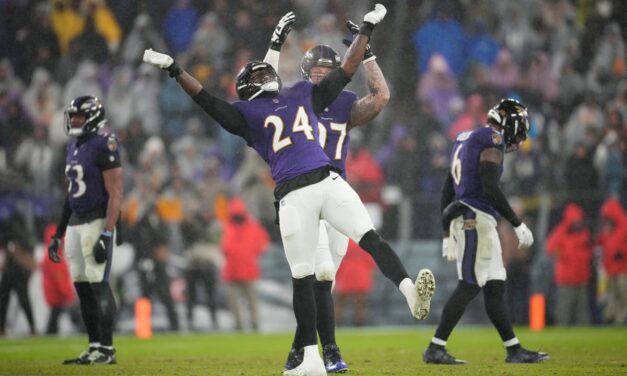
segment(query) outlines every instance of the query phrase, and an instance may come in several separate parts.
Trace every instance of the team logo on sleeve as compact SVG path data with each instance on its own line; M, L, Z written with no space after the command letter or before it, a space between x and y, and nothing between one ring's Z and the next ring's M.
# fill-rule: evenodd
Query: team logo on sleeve
M111 152L115 152L118 148L118 142L114 136L112 135L108 137L107 142L107 147Z
M492 136L492 141L494 145L498 145L502 144L503 140L502 135L498 133L493 133Z

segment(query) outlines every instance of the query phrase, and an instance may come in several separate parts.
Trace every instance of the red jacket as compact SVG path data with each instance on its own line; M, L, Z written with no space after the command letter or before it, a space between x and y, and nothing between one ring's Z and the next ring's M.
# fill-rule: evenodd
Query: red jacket
M336 276L335 288L338 293L366 293L371 290L373 283L373 271L375 264L371 256L362 249L356 243L351 240L348 247L347 252L342 261Z
M602 231L598 239L598 243L603 247L603 264L608 275L612 276L620 274L627 274L627 215L621 206L620 202L613 198L609 198L603 205L601 209L601 216L604 221L613 223L610 227L604 226Z
M225 221L221 243L221 247L225 257L225 264L222 271L222 276L225 281L230 282L254 281L258 279L260 275L258 262L258 258L266 249L270 240L267 231L255 220L248 213L246 207L243 201L238 198L234 198L229 203L229 218Z
M61 262L57 264L50 261L47 255L47 251L51 237L56 232L56 225L48 225L44 231L44 238L45 254L40 266L42 274L42 281L45 299L50 307L64 307L73 304L75 300L75 295L72 281L66 259L63 254L63 247L59 247L59 254L61 257Z
M346 162L347 180L359 195L363 202L368 203L381 203L381 192L384 182L384 177L382 169L378 163L367 148L362 147L355 154L349 151Z
M564 210L562 221L552 230L546 242L546 248L548 253L556 257L555 264L555 281L557 285L563 285L578 286L587 285L591 275L591 261L593 253L591 241L591 235L589 229L584 226L584 214L582 209L576 204L569 204ZM581 227L576 230L571 230L571 226L579 224Z

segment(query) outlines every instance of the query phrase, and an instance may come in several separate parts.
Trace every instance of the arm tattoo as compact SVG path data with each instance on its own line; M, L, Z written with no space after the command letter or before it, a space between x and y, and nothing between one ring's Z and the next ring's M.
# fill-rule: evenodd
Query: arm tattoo
M376 62L371 62L364 65L366 71L368 86L370 94L360 99L354 103L351 113L351 127L359 126L364 124L371 120L379 114L388 101L390 96L388 87L382 72Z

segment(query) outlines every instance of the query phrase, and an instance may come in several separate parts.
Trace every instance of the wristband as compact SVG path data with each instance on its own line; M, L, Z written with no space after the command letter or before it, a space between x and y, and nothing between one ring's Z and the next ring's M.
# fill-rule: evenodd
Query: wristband
M369 62L374 61L376 59L376 55L373 55L363 60L362 63L365 64Z
M112 235L112 231L107 230L103 230L101 234L102 235L109 237L113 236Z
M374 24L364 21L362 24L362 25L359 30L359 34L361 34L367 36L369 39L374 29Z
M178 65L175 61L167 69L168 72L170 77L175 78L179 76L183 71Z

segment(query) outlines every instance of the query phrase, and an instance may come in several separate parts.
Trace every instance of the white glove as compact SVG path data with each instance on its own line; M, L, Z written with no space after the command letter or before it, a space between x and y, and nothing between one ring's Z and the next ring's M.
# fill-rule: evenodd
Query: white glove
M295 15L291 10L281 18L275 29L271 38L271 48L279 52L288 35L295 20Z
M448 261L455 261L456 259L456 255L454 247L451 246L450 241L450 237L445 237L447 238L443 238L442 245L442 257L446 259Z
M367 13L364 17L364 22L368 22L374 25L375 25L382 21L385 16L387 11L385 7L384 6L380 4L376 4L374 10Z
M166 54L161 53L154 51L151 49L145 49L143 57L143 61L161 69L167 69L171 67L174 62L173 58Z
M514 229L519 241L519 249L522 248L526 248L530 247L533 243L534 242L533 235L529 228L523 223L520 224L520 225L514 228Z

